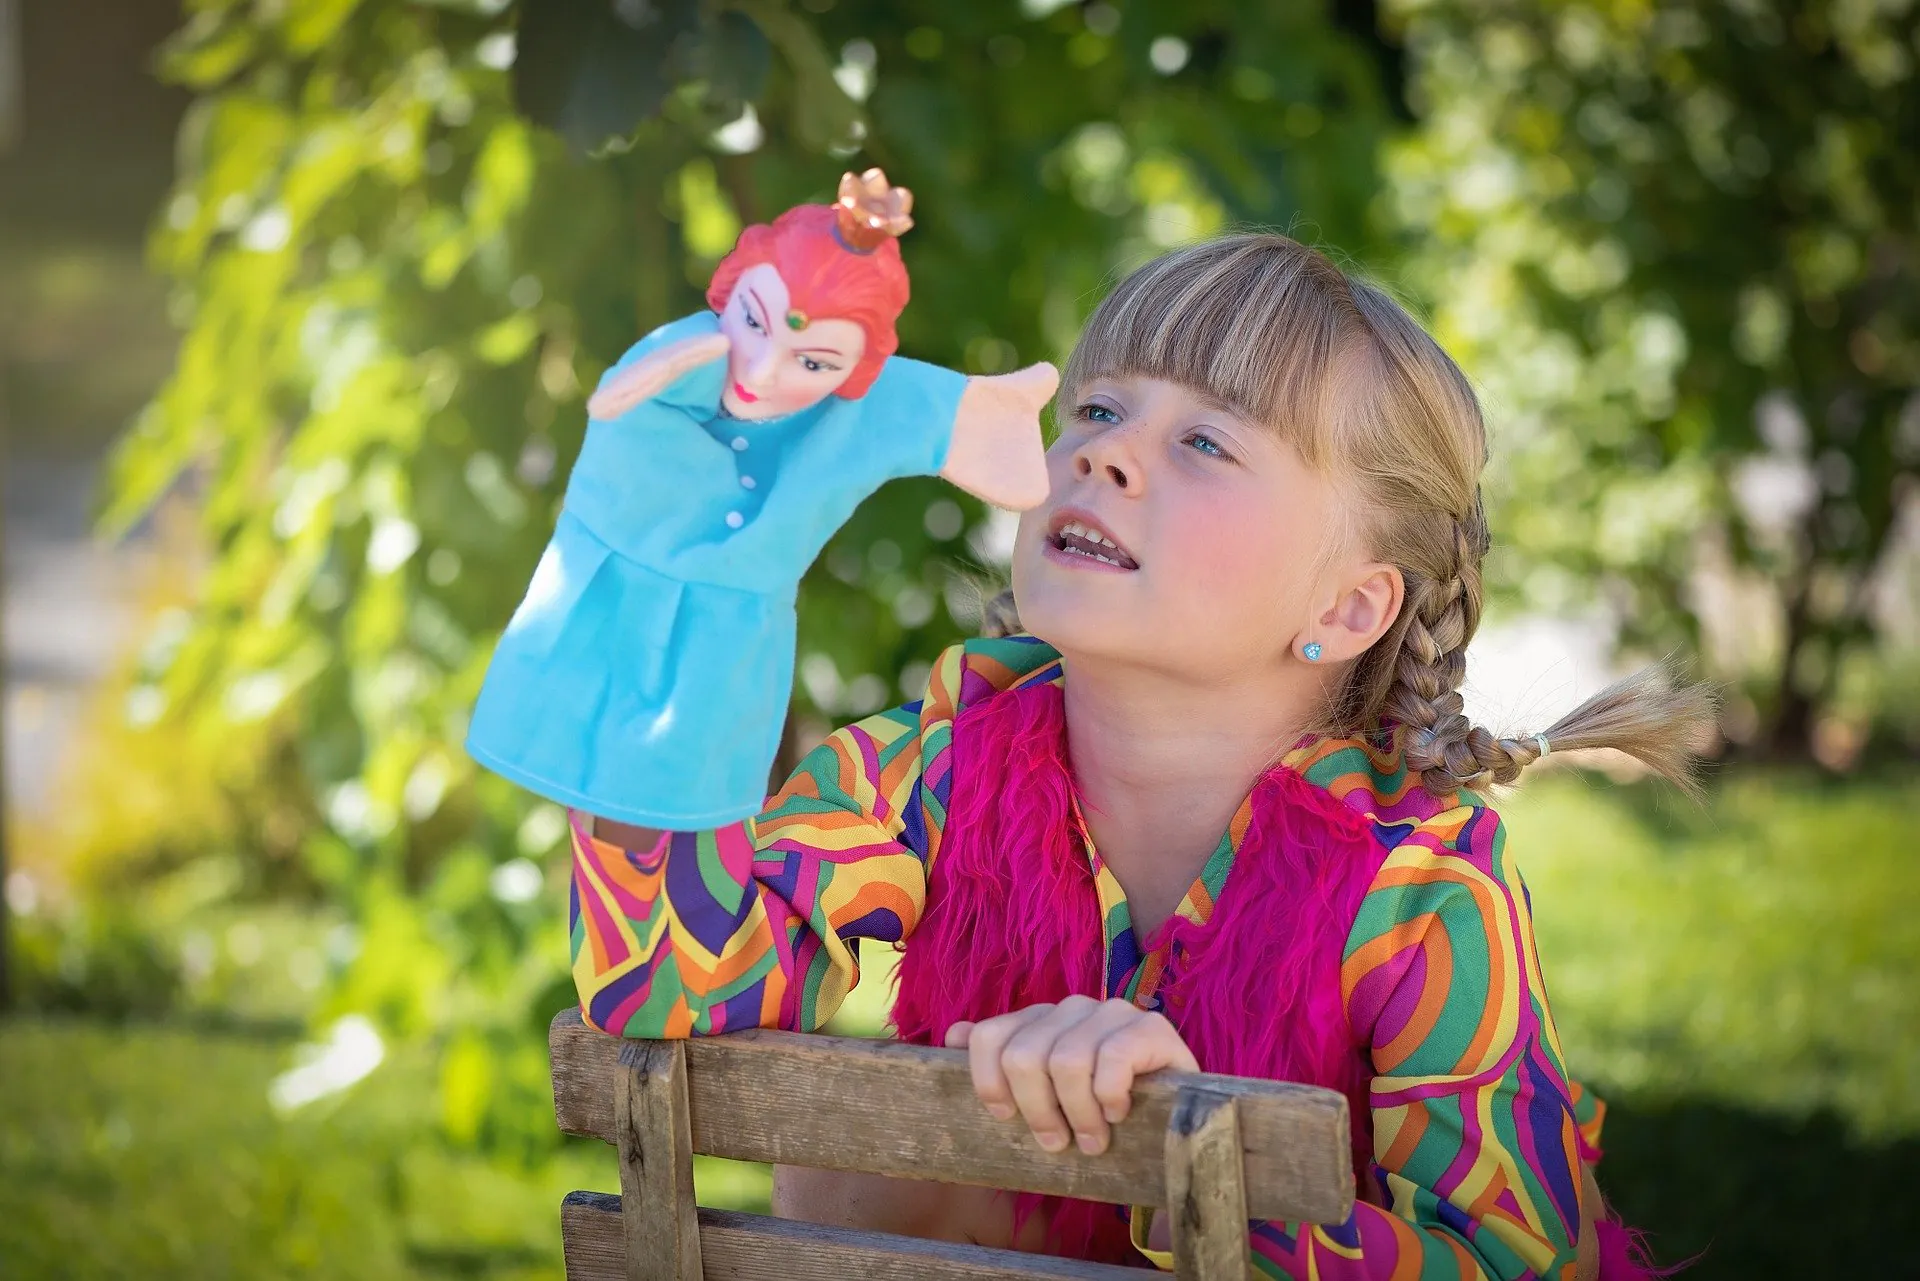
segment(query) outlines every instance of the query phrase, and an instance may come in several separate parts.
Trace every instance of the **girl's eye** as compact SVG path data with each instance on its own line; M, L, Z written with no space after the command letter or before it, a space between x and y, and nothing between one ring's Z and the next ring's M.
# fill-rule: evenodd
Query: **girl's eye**
M1119 423L1119 415L1110 407L1102 404L1087 402L1079 405L1075 411L1075 416L1086 421L1110 424Z
M822 363L810 357L801 357L801 362L804 368L809 372L818 372L825 368Z
M748 328L755 331L761 331L762 327L750 307L743 305L743 313L745 322Z
M1199 452L1228 461L1233 461L1233 456L1211 437L1201 432L1194 432L1187 437L1187 442L1196 448Z

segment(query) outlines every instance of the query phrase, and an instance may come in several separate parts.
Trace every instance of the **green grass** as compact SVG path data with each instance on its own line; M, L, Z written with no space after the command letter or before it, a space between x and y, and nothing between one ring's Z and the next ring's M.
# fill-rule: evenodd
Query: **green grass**
M1652 788L1614 788L1574 776L1521 793L1502 807L1513 852L1530 887L1545 977L1573 1071L1643 1098L1706 1097L1791 1118L1831 1110L1865 1139L1920 1132L1920 917L1913 909L1920 882L1913 832L1920 805L1920 781L1893 779L1833 783L1793 775L1745 773L1732 779L1704 809Z
M1905 1232L1907 1189L1920 1184L1920 990L1920 930L1910 909L1920 882L1905 833L1920 806L1920 783L1892 778L1835 785L1778 773L1733 779L1705 809L1579 776L1550 778L1502 802L1513 853L1530 884L1542 961L1570 1063L1611 1105L1601 1182L1629 1220L1651 1230L1666 1260L1706 1251L1688 1280L1920 1275L1920 1242ZM289 1038L174 1027L113 1028L77 1020L0 1023L0 1273L10 1278L225 1278L559 1278L558 1200L567 1189L613 1187L612 1153L598 1143L576 1142L534 1168L491 1161L439 1140L440 1103L424 1058L399 1049L372 1076L343 1094L280 1118L266 1104L267 1083L293 1060ZM697 1174L706 1203L766 1207L765 1169L704 1161ZM884 1007L885 949L869 949L866 979L834 1030L872 1032Z
M1658 791L1565 778L1525 791L1504 805L1512 850L1530 887L1542 964L1571 1069L1610 1102L1600 1183L1627 1220L1650 1231L1663 1261L1700 1256L1687 1281L1920 1276L1920 1242L1910 1230L1909 1193L1920 1181L1920 923L1913 910L1920 877L1910 832L1920 805L1920 782L1894 778L1836 783L1792 774L1737 774L1703 810Z
M344 1094L280 1117L267 1105L267 1083L292 1061L290 1041L176 1028L112 1028L66 1021L0 1023L0 1275L22 1280L333 1278L374 1281L396 1278L480 1277L495 1281L557 1281L561 1275L558 1206L568 1189L614 1190L618 1185L611 1149L590 1141L571 1142L560 1155L531 1169L449 1149L435 1138L435 1096L422 1070L401 1056ZM766 1208L765 1171L702 1160L702 1196L711 1203Z

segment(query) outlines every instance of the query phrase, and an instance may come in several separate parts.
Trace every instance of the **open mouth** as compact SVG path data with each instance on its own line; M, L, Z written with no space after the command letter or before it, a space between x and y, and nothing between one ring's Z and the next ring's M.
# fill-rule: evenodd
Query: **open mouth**
M1090 514L1066 508L1053 517L1046 540L1048 547L1063 558L1078 558L1122 570L1134 570L1139 568L1137 561Z
M737 379L733 386L734 393L737 399L744 403L750 404L756 402L759 397L745 388Z

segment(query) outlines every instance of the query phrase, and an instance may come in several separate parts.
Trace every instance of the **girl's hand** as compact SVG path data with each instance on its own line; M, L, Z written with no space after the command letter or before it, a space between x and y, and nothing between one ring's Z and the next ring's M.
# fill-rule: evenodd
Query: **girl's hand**
M956 1022L946 1034L947 1047L968 1049L975 1090L992 1114L1003 1121L1020 1113L1043 1150L1064 1151L1072 1137L1083 1151L1095 1155L1107 1150L1111 1125L1124 1119L1130 1110L1132 1086L1137 1075L1164 1068L1198 1072L1197 1060L1169 1021L1157 1012L1144 1011L1122 999L1099 1000L1076 994L1057 1004L1039 1004L979 1022Z
M1022 512L1044 501L1050 490L1038 417L1056 390L1060 376L1052 365L1042 362L1006 375L969 377L960 401L942 477L993 505Z
M732 348L725 334L717 332L685 339L664 346L637 360L613 376L589 398L587 405L590 418L606 421L617 418L638 404L656 395L690 370L727 356Z

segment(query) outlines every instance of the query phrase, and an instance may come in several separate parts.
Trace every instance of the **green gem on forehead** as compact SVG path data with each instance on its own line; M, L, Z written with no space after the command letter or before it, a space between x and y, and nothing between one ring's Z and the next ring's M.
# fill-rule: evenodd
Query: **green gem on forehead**
M801 311L795 309L789 311L786 315L786 321L790 329L797 331L805 328L809 322L807 316Z

